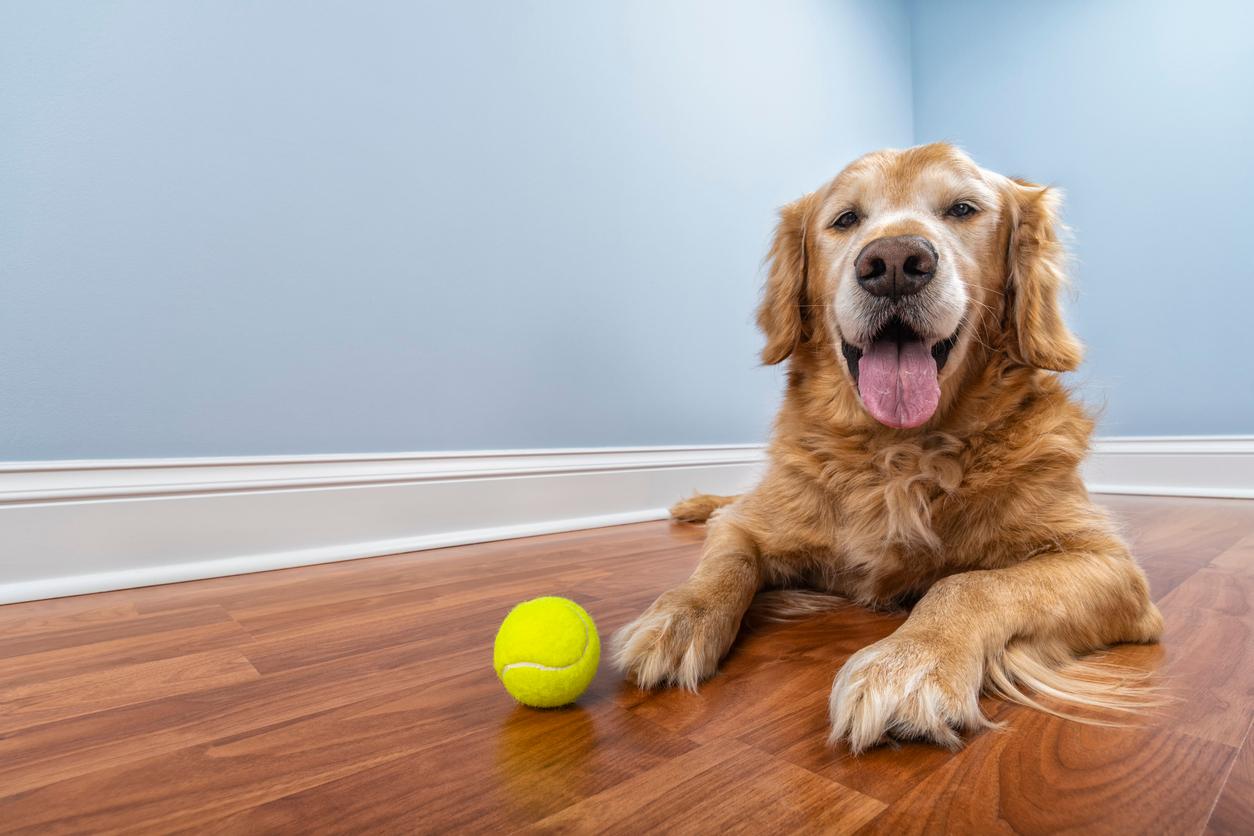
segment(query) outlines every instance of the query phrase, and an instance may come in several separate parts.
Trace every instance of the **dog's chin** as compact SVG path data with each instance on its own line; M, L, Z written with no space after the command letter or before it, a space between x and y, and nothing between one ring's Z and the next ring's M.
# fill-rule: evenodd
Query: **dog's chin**
M933 416L939 404L940 396L939 375L958 339L958 330L946 339L932 340L924 337L902 319L893 317L868 340L864 348L842 340L842 352L865 408L880 423L892 428L905 429L921 426Z

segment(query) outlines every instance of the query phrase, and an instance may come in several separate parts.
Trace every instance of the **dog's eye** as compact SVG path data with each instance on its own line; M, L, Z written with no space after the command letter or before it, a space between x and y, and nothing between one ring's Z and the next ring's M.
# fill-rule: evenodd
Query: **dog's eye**
M948 209L946 214L952 217L961 218L969 216L973 214L977 211L970 203L960 201L954 204Z
M842 214L833 222L832 226L837 228L844 229L850 228L858 222L859 218L858 214L853 211L847 211Z

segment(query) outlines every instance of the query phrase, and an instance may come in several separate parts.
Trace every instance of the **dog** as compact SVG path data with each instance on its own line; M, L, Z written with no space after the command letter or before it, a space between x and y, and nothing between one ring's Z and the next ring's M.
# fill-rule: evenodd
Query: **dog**
M983 692L1042 708L1033 692L1083 706L1122 709L1137 705L1143 685L1101 682L1074 660L1085 653L1121 642L1156 642L1164 627L1145 578L1108 516L1091 502L1079 472L1095 423L1059 380L1081 362L1083 348L1064 322L1059 297L1066 281L1057 190L989 172L949 144L933 144L863 155L824 186L781 209L757 321L765 337L764 364L790 363L762 482L740 497L697 496L672 508L676 520L710 521L699 565L688 581L665 593L614 637L618 668L645 689L668 685L693 689L716 672L756 594L767 589L811 589L877 608L911 606L908 618L894 633L850 656L836 676L830 696L830 740L857 753L892 738L914 738L957 749L965 734L991 725L978 704Z

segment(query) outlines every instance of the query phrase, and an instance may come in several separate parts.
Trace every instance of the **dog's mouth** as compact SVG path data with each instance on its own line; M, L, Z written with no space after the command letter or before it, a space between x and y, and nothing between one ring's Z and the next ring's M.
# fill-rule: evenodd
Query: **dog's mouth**
M894 317L873 337L866 350L842 341L842 351L865 407L878 422L894 428L911 428L920 426L932 417L939 405L940 389L938 376L958 338L957 331L947 339L931 344L901 319Z

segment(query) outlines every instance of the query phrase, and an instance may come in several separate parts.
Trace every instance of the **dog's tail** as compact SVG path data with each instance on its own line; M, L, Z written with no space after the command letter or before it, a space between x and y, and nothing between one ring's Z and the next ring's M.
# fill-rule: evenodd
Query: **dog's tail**
M827 593L803 589L788 588L760 591L754 598L746 619L754 623L774 623L787 622L815 615L847 609L854 606L848 599Z
M678 521L694 523L707 521L717 510L736 501L739 496L724 496L704 494L697 494L674 504L669 510L672 518Z
M1009 644L1000 655L987 661L984 692L1063 718L1093 725L1124 726L1129 716L1164 707L1174 701L1154 679L1154 673L1093 658L1078 659L1063 643L1047 644L1020 640Z
M1134 715L1164 707L1174 701L1154 680L1154 673L1103 661L1100 657L1079 659L1062 643L1020 640L1010 643L1001 654L986 661L983 691L988 694L1062 718L1092 725L1123 726ZM755 598L745 620L751 624L784 622L855 606L841 596L801 589L782 589L760 592Z

